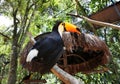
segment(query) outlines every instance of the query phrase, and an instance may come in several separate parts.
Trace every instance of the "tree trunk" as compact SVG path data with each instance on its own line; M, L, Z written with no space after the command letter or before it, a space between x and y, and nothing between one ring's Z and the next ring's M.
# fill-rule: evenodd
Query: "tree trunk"
M16 75L17 63L17 59L18 55L17 57L18 53L17 55L17 50L16 46L13 46L13 50L14 49L12 52L10 65L9 76L8 80L8 84L15 84L16 80Z
M12 10L14 11L13 14L13 18L14 22L13 20L14 26L14 27L12 39L12 47L11 45L12 51L10 63L9 74L8 80L8 84L15 84L16 82L17 75L16 77L17 64L18 52L19 52L18 49L18 40L19 36L17 34L17 23L18 25L17 20L16 14L17 15L18 8L14 9L16 10Z
M15 39L14 40L12 46L12 51L10 64L9 75L8 80L8 84L15 84L16 82L16 78L18 77L16 77L17 63L18 53L18 49L16 45L16 43L17 43Z
M8 84L15 84L16 82L16 78L17 78L16 74L17 68L17 62L19 61L17 61L19 53L20 53L21 46L23 43L25 39L25 35L28 30L29 27L32 20L33 19L36 8L36 5L39 0L36 1L31 4L31 0L28 0L26 4L25 14L23 16L23 20L22 18L20 22L19 19L17 17L17 13L20 13L18 12L19 10L19 6L21 3L22 2L18 0L18 6L16 7L12 7L13 9L13 21L14 27L12 39L13 40L12 43L12 47L11 45L12 51L10 64L9 75L8 80ZM20 28L18 31L18 24Z

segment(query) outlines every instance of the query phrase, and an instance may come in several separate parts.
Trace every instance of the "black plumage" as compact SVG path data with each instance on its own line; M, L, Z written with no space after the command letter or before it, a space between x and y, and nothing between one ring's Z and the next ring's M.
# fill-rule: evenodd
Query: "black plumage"
M55 32L52 32L48 35L43 38L38 39L36 43L32 48L33 50L35 48L39 51L38 56L33 59L33 60L38 62L44 65L41 66L41 70L43 67L43 70L41 72L43 73L47 71L47 72L54 66L52 65L56 65L55 64L60 57L63 51L63 42L59 34L60 33L53 31Z
M30 71L36 72L36 71L41 73L42 74L49 72L49 71L55 64L62 54L63 50L63 42L61 37L58 31L58 26L60 25L61 21L60 21L56 23L53 28L52 32L45 33L40 35L35 38L36 42L32 47L25 47L29 49L31 49L26 52L27 51L24 51L28 49L23 50L21 58L21 64L22 64L24 68L26 68ZM33 49L37 49L39 51L37 56L33 58L31 62L26 62L27 54ZM28 45L30 44L32 43L28 43Z

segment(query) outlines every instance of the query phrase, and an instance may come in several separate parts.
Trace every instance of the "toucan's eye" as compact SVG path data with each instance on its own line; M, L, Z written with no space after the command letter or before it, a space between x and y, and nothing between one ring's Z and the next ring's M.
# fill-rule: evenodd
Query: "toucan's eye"
M63 27L64 27L64 31L66 31L65 24L66 23L62 23Z
M62 23L63 26L65 26L65 23Z

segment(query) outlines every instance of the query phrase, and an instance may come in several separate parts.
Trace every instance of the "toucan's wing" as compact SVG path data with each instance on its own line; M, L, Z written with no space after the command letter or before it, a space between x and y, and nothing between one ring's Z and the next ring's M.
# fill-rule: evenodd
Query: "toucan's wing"
M33 46L32 42L29 42L26 46L21 54L21 57L20 62L24 68L28 69L29 71L43 73L41 74L48 72L50 69L56 62L61 55L63 50L62 46L64 45L61 43L60 44L61 40L57 37L59 36L56 36L58 40L53 39L54 34L53 36L51 36L51 32L49 33L42 34L36 37L35 38L36 42ZM27 57L31 49L33 49L37 48L39 52L38 54L39 55L34 58L33 59L31 62L26 62ZM45 58L42 60L40 59Z
M36 55L32 60L32 62L36 62L40 64L41 70L41 71L43 74L45 70L45 72L49 70L54 66L52 65L56 65L55 64L58 60L62 54L63 50L63 43L62 45L60 41L62 40L57 40L51 37L45 37L45 38L38 40L35 44L34 46L33 44L33 46L29 53L33 50L34 50L34 49L38 51L37 53L37 57ZM33 56L33 51L32 54Z
M51 37L47 37L42 39L41 39L37 41L35 45L34 44L32 49L37 49L39 51L38 56L39 57L45 57L47 55L49 55L55 52L56 51L60 51L58 50L62 48L62 44L60 47L60 43L58 41ZM45 56L43 56L43 55L44 55Z

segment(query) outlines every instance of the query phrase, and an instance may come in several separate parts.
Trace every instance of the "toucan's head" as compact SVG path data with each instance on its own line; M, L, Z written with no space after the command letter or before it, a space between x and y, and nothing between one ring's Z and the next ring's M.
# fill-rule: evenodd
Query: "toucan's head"
M53 26L53 31L57 31L61 34L59 35L62 35L62 32L66 31L67 32L72 32L80 34L80 31L78 27L72 24L67 22L57 21L54 27Z

